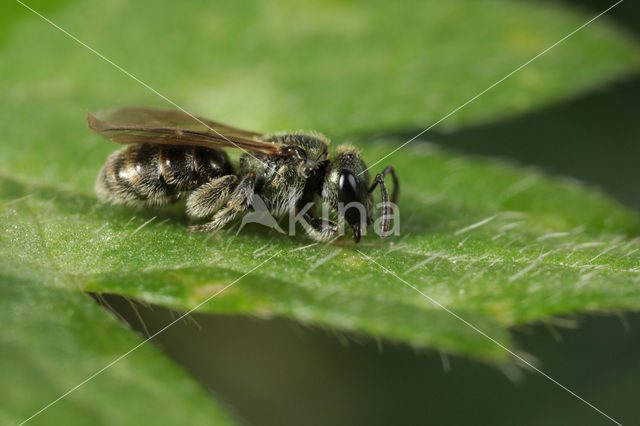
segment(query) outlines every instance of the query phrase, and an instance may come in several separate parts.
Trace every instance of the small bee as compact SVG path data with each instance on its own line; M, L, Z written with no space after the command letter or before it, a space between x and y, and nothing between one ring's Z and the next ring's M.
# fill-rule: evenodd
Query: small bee
M94 188L100 200L118 204L149 207L165 205L185 199L187 215L196 218L211 218L206 224L188 227L189 231L216 231L251 209L254 193L262 199L271 214L277 217L293 211L306 221L305 230L315 241L331 240L345 221L351 228L355 242L359 241L364 230L374 222L372 192L379 185L382 199L381 236L385 236L389 229L391 208L384 178L388 173L393 177L394 189L391 201L396 204L399 191L398 180L393 167L389 166L376 176L372 184L365 164L357 151L350 145L340 145L330 159L328 153L329 140L319 133L307 132L264 134L240 129L177 111L149 108L127 107L102 112L99 119L87 111L89 129L117 143L128 145L110 155L98 175ZM332 219L319 218L307 207L315 202L319 195ZM245 151L235 168L222 148L237 148Z

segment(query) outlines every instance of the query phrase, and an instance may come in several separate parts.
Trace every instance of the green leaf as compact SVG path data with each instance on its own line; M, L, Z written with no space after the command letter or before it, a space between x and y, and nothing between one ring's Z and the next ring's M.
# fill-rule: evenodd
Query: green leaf
M303 321L491 359L505 356L496 346L358 254L358 248L492 336L509 346L508 326L581 310L639 308L637 248L638 217L613 202L574 183L560 182L494 162L453 156L416 146L417 142L388 159L400 169L402 184L402 235L382 241L370 236L357 248L347 241L295 251L310 242L302 236L288 237L253 227L208 238L185 233L187 222L179 206L165 211L138 211L98 204L91 188L96 172L114 146L87 132L83 110L130 104L164 105L162 100L24 8L25 18L1 29L0 80L3 139L0 148L0 272L9 279L69 291L113 292L173 307L192 308L276 252L282 253L202 307L204 311L288 316ZM51 11L48 17L190 111L234 124L267 131L304 126L337 135L425 126L437 120L587 21L587 16L550 5L522 2L425 1L399 8L387 1L316 3L264 2L187 2L158 5L149 1L77 1ZM545 104L630 72L640 61L636 44L602 18L580 31L446 121L458 125L516 113ZM365 158L372 163L392 149L389 144L367 145ZM1 9L21 8L11 1Z
M5 203L0 213L0 256L8 261L13 273L49 285L121 294L150 302L187 309L197 305L273 255L281 253L201 307L201 311L285 316L308 322L486 358L498 358L505 355L497 346L359 254L357 248L497 340L509 345L508 326L576 312L640 307L640 266L637 255L640 241L627 237L640 231L639 217L617 204L571 181L559 181L493 161L459 157L417 143L392 156L402 181L401 235L382 240L370 234L357 246L345 239L331 246L319 245L300 249L312 243L302 235L287 237L256 225L211 236L186 233L187 221L179 207L163 211L139 211L99 204L94 197L57 186L22 182L5 176L0 182L0 201ZM390 145L382 143L367 147L365 158L373 160L388 152Z
M0 424L18 424L139 344L141 340L84 294L70 291L66 288L45 287L30 281L8 277L0 274L0 317L3 325L0 331L0 372L3 382L0 392ZM149 343L139 348L31 420L29 424L232 424L230 420L202 389Z

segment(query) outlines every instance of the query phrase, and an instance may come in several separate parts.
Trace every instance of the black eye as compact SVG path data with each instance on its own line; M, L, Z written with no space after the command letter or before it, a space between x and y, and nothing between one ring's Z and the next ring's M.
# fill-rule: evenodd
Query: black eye
M339 176L338 185L339 201L345 205L350 204L348 203L359 201L360 197L358 193L358 183L357 178L354 173L350 170L343 170Z
M366 227L366 213L364 205L362 203L362 196L359 191L357 178L351 170L344 170L339 174L338 187L338 197L341 204L340 208L346 222L352 227L354 234L354 239L357 243L360 239L362 229Z

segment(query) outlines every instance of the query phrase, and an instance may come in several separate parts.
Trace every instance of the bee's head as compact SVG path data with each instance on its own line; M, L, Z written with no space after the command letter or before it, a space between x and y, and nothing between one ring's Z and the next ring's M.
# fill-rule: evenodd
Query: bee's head
M339 220L346 222L353 231L354 241L358 242L363 232L373 221L372 213L373 207L373 198L369 190L370 180L365 163L357 151L351 145L340 145L337 150L326 170L322 191L322 198L338 216Z

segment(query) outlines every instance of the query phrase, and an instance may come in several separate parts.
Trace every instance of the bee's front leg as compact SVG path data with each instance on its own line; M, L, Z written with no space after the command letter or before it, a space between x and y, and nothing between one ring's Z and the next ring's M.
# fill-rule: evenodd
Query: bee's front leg
M331 240L337 234L340 229L338 224L330 220L315 217L315 216L309 213L304 213L303 216L304 221L303 226L310 237L317 241L323 242Z
M215 231L221 228L228 223L247 210L251 204L255 186L255 174L251 172L241 179L222 208L215 213L210 222L202 225L192 226L188 228L188 232L205 231Z

